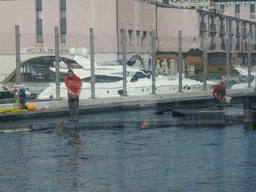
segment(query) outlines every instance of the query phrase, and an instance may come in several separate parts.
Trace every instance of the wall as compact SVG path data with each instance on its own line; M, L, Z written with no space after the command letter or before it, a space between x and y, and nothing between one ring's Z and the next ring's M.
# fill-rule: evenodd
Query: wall
M144 53L151 52L152 47L151 49L150 43L151 39L150 33L152 30L156 30L156 5L143 2L136 1L120 0L118 2L118 28L117 32L119 37L119 50L120 54L122 52L121 37L121 29L126 29L127 43L127 52L130 53ZM143 32L146 32L146 38L143 44L141 44L141 40ZM132 30L132 42L130 43L129 35L127 31ZM136 38L137 40L136 31L140 31L139 41L137 45L137 43Z
M175 51L173 52L178 52L178 31L182 31L183 41L182 49L185 52L189 51L192 48L197 48L200 42L199 35L199 15L196 10L188 9L182 9L158 8L157 13L157 33L159 40L158 45L159 43L159 51L168 52Z

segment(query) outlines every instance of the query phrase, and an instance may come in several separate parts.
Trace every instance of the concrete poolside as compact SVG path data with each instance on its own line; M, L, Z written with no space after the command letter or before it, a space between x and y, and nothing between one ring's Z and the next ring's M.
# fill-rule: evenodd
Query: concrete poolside
M186 109L205 108L213 106L215 103L212 95L212 91L207 91L203 92L198 92L167 94L159 95L161 94L142 96L127 96L115 98L98 98L83 100L80 101L79 122L74 123L67 120L69 117L68 101L53 101L35 102L37 108L43 108L48 105L51 108L57 108L50 110L39 110L8 114L4 113L0 113L0 130L5 132L12 131L19 131L38 130L54 128L60 119L64 119L66 126L70 128L89 127L104 127L108 126L113 127L117 127L125 123L132 123L138 125L146 121L149 121L151 125L160 123L163 126L168 126L181 123L170 119L172 115L166 116L156 117L156 115L166 111L171 111L177 109ZM227 96L232 97L231 103L238 103L242 104L244 99L245 100L250 97L255 97L254 88L247 88L249 89L237 90L227 90ZM0 109L9 109L13 107L13 104L0 104ZM126 113L125 118L120 115L122 111ZM132 116L129 112L133 112Z

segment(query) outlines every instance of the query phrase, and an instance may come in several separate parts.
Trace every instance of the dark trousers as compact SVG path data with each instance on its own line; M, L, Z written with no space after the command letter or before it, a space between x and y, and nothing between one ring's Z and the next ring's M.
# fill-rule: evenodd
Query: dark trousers
M69 93L68 95L68 101L69 109L76 110L74 109L79 109L79 98L77 97L72 97Z

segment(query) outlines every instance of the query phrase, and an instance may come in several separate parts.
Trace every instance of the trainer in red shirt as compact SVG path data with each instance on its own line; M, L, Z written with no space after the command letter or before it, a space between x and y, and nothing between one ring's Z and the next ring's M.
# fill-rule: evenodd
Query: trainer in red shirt
M216 97L215 92L217 95L218 100L220 97L221 101L224 97L225 98L226 93L226 89L225 85L222 84L218 84L214 89L212 94L213 94L214 97Z
M73 97L79 97L79 95L82 89L82 83L80 78L74 74L72 70L70 70L69 69L68 76L65 80L65 84L68 90L68 93Z
M68 92L68 103L70 111L71 119L68 120L72 121L78 121L79 105L79 95L82 89L82 83L80 78L75 75L74 75L72 70L69 70L68 72L68 76L65 80L65 84L67 88Z

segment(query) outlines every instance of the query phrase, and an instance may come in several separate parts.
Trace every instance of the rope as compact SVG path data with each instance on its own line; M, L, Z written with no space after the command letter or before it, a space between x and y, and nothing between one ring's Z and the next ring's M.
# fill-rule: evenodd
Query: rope
M15 108L9 109L0 109L0 113L7 113L8 114L13 113L17 113L27 111L29 110L22 110L16 109L16 108L18 104L18 102L17 102L14 107Z

